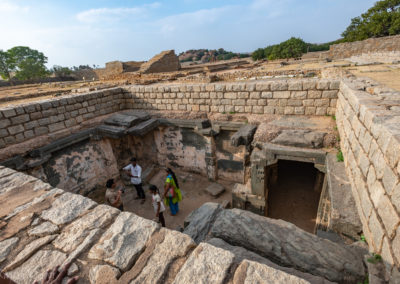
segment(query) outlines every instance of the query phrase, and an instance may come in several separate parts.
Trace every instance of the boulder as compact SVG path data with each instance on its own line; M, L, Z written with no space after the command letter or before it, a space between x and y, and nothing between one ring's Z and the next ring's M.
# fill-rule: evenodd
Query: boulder
M273 268L266 265L251 261L245 260L239 265L234 275L233 284L243 284L264 283L267 279L267 283L271 283L300 284L309 284L310 282L292 275L288 274L284 272Z
M135 262L144 249L146 243L158 227L158 224L152 221L143 218L128 212L121 212L115 221L103 235L97 244L95 244L89 252L88 257L92 259L103 260L124 271L128 270Z
M185 227L183 233L188 235L197 243L199 243L206 239L206 237L214 221L218 215L223 210L221 205L216 203L205 203L199 208L195 210L186 217L185 222Z
M298 147L311 148L322 148L323 144L324 137L326 133L319 132L315 132L310 130L282 130L282 132L273 140L270 142L277 144L288 146Z
M195 281L197 283L215 283L213 284L223 283L229 271L229 269L233 262L234 256L231 252L215 247L206 243L201 243L191 254L179 271L174 280L173 284L187 283L191 283Z
M210 234L214 237L223 239L231 244L241 246L273 261L281 265L294 268L298 270L323 277L329 280L344 283L352 283L363 280L365 273L361 255L358 250L351 247L338 244L318 237L304 231L292 224L281 220L276 220L254 214L250 212L237 209L223 210L217 217L211 228Z

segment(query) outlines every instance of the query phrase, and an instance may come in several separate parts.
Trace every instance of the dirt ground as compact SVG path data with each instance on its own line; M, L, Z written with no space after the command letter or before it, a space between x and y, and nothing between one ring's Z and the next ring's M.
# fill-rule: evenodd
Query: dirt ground
M320 196L320 192L314 191L314 184L316 176L316 170L312 163L304 163L289 161L279 161L278 168L278 183L269 189L268 200L268 217L284 220L294 224L307 232L314 233L314 228L316 223L316 219Z
M219 180L218 183L224 186L225 192L217 198L214 198L204 190L212 183L207 178L200 175L177 170L176 173L182 194L183 199L179 204L180 212L175 216L171 216L168 206L164 215L167 228L174 229L181 227L183 228L184 219L194 210L198 208L204 203L209 202L221 203L225 200L231 201L231 191L234 183L229 181ZM152 220L156 220L154 210L152 206L152 200L151 195L148 189L148 185L145 185L144 188L146 196L146 200L144 204L140 204L141 200L135 200L136 195L136 189L132 186L125 186L126 190L123 196L124 209L127 211L132 212L142 217ZM162 192L166 174L164 170L160 170L152 177L149 183L157 186L160 190ZM101 204L105 203L104 197L105 193L105 188L101 188L91 193L88 197Z

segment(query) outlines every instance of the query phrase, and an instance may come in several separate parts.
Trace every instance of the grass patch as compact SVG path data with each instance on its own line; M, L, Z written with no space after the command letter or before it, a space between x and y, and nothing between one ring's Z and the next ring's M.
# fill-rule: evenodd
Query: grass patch
M337 157L337 161L339 162L343 162L344 160L343 154L341 150L340 149L336 156Z
M382 259L381 255L377 254L373 254L372 257L371 257L366 260L370 263L375 264L382 261Z
M233 111L230 111L229 114L235 114L237 112Z

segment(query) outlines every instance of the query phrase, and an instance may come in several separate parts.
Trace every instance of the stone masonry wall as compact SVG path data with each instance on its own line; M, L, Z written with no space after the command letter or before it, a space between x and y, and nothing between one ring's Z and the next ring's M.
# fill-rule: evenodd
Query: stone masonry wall
M305 79L301 80L289 80L261 81L237 83L223 83L183 85L130 86L125 88L126 94L126 108L192 111L200 111L218 113L231 112L240 113L294 115L333 115L335 111L339 86L339 81L312 79Z
M122 92L120 88L114 88L112 89L98 91L80 95L73 95L57 99L47 100L11 107L0 109L0 149L14 144L23 142L35 137L52 133L78 126L83 122L99 116L104 115L124 109L124 101Z
M336 59L341 58L348 58L352 56L359 55L365 53L369 53L391 51L400 51L400 35L395 36L391 36L378 38L371 38L363 41L359 41L332 45L331 44L329 52L326 53L327 57Z
M363 226L363 231L371 251L382 255L383 259L389 271L395 266L400 267L400 187L399 179L400 173L400 93L392 92L383 89L367 81L342 81L336 113L338 128L341 138L341 149L343 153L347 174L351 182L353 194Z

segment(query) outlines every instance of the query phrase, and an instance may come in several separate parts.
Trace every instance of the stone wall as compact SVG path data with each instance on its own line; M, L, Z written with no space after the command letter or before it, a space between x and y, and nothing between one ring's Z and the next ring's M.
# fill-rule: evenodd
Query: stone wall
M363 41L359 41L332 45L331 44L329 52L327 52L326 57L337 59L344 58L348 58L352 56L359 55L366 53L382 52L393 51L400 51L400 35L395 36L384 37L378 38L371 38Z
M333 115L335 111L339 86L339 81L312 79L305 79L301 80L287 80L261 81L237 83L225 83L172 85L134 86L126 87L126 108L191 111L200 111L216 113L240 113L294 115Z
M149 73L170 72L177 71L181 69L181 67L178 56L176 55L174 50L167 50L169 51L164 51L150 59L149 61L142 64L139 71L145 74Z
M43 135L48 135L63 131L66 131L65 136L74 128L79 128L86 121L104 115L124 109L124 101L122 92L120 88L112 88L114 89L103 90L80 95L71 95L58 99L46 100L10 107L0 109L0 149L7 147L11 145L23 142L35 137Z
M382 255L383 259L389 270L394 266L400 267L400 186L399 182L400 170L399 160L400 156L400 93L380 88L373 83L366 81L343 81L340 89L336 115L338 128L341 138L341 149L343 153L347 174L350 180L353 194L363 227L363 231L371 251Z

